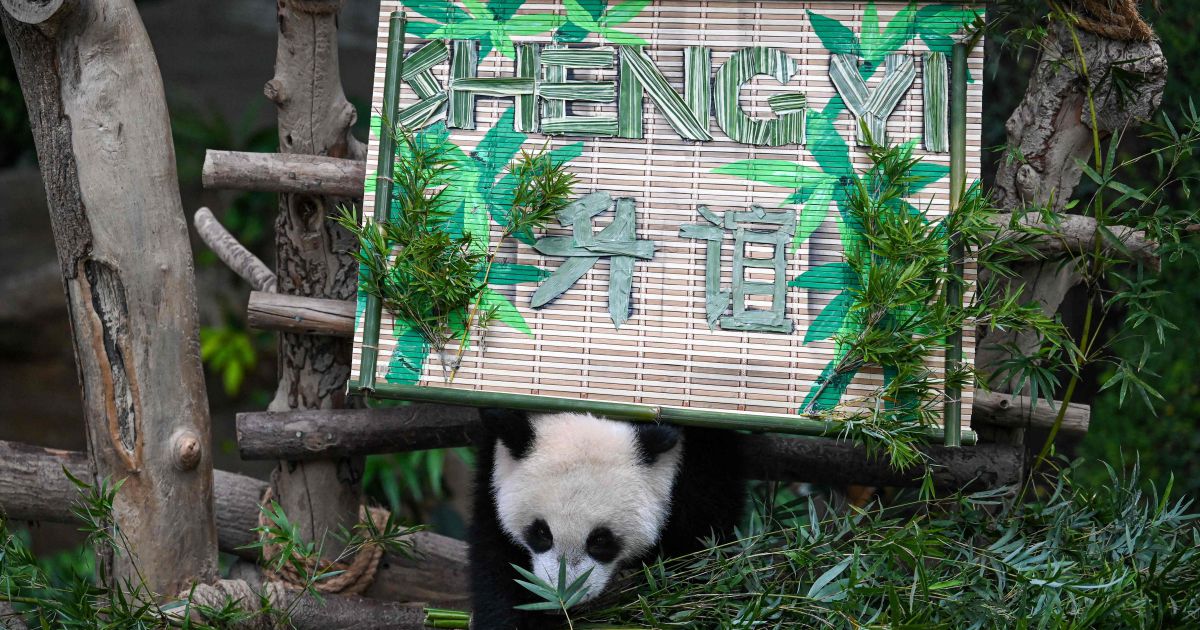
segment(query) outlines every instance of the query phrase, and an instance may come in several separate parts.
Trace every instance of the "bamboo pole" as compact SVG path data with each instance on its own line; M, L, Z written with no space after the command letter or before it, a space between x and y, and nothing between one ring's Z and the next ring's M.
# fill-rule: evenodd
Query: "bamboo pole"
M959 212L966 189L966 154L967 44L960 42L953 46L951 76L950 127L950 213ZM946 401L944 408L944 445L948 447L959 447L962 442L962 412L961 389L947 386L945 391ZM946 286L947 304L961 307L963 297L962 288L964 269L963 261L964 251L960 234L951 234L948 257L951 279ZM959 368L963 357L963 337L961 328L951 334L945 356L945 369L948 373Z
M398 99L403 65L406 18L404 12L391 12L389 20L388 45L384 87L382 120L379 135L379 152L376 179L376 194L373 220L377 223L387 222L389 218L393 186L392 174L395 158L394 116L398 109ZM358 382L351 384L351 388L371 391L375 386L382 304L378 296L368 294L364 312L362 348Z

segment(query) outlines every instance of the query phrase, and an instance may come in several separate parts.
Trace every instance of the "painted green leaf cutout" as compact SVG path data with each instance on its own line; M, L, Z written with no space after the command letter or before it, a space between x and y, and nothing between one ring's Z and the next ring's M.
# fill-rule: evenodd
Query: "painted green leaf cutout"
M485 310L495 309L498 320L531 338L533 334L528 324L523 317L509 299L490 288L485 291L481 303L481 308Z
M839 331L853 304L853 296L848 292L844 291L839 294L824 307L818 316L810 325L803 340L805 345L815 341L822 341L832 337Z
M387 372L384 377L385 381L391 384L416 384L420 379L423 371L426 358L430 350L428 343L416 328L402 321L396 323L393 329L393 336L396 341L396 346L389 361Z
M837 262L816 266L806 271L796 278L789 282L789 286L805 288L810 290L825 291L841 291L856 283L853 273L848 264L844 262Z

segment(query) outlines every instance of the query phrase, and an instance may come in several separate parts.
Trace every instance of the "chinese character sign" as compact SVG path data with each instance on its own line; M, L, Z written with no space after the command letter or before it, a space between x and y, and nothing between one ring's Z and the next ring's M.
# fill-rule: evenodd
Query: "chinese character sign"
M859 237L846 217L846 189L868 165L868 141L908 146L919 159L908 201L936 220L949 211L950 49L982 12L981 4L942 3L661 0L480 0L383 0L363 215L373 214L379 136L384 120L401 125L422 141L447 143L456 172L445 193L453 203L452 229L485 242L497 240L516 185L506 166L523 151L546 151L577 177L574 200L540 231L520 234L503 246L487 278L486 303L499 322L454 355L462 360L452 382L411 324L382 314L376 382L664 406L781 414L812 408L818 390L830 405L864 395L887 378L883 369L865 368L829 383L840 337L852 332L853 283L841 252ZM399 105L394 112L382 112L388 14L397 9L408 13ZM967 147L979 147L983 70L981 44L968 56ZM967 149L967 180L979 178L979 150ZM972 335L966 333L965 357L973 358ZM964 392L964 418L969 418L971 392ZM356 359L364 336L356 332Z

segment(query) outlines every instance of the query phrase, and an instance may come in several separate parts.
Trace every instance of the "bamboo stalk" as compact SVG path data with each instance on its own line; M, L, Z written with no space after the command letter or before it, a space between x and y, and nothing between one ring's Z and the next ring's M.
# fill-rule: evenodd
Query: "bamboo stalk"
M406 15L402 12L397 11L390 14L388 45L384 90L383 121L380 130L379 152L374 217L375 222L384 222L389 219L392 191L392 174L395 158L395 137L386 126L394 123L393 118L396 112L403 68L404 45L406 25ZM382 303L378 296L368 295L365 307L363 325L363 339L357 388L370 391L374 386L382 310ZM351 388L355 389L355 383L351 383Z
M953 47L950 113L951 121L950 150L950 212L958 212L966 189L966 156L967 46L957 42ZM961 391L956 387L947 386L944 413L944 444L948 447L959 447L962 442L961 417ZM964 267L962 260L964 253L959 234L951 234L948 260L953 279L946 287L947 303L960 307L962 302L962 290ZM945 368L947 372L958 367L963 357L963 340L961 328L951 335L945 357Z

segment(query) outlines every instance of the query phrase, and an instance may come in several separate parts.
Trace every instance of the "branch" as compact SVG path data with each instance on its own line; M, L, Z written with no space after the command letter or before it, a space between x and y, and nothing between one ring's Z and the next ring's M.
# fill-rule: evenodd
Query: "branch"
M1048 258L1077 257L1083 252L1090 252L1094 248L1097 232L1095 219L1089 216L1077 215L1056 215L1056 224L1050 224L1040 221L1036 215L1023 215L1018 220L1021 226L1035 230L1051 232L1047 235L1039 235L1032 240L1033 247ZM1111 226L1110 230L1129 253L1122 252L1117 244L1108 239L1103 239L1102 247L1105 255L1117 258L1128 258L1131 254L1133 259L1157 271L1162 264L1156 253L1157 244L1140 231L1124 226ZM1003 229L1011 228L1014 220L1014 214L1002 213L993 218L993 223Z
M70 509L79 497L78 490L63 473L64 467L80 479L91 478L91 471L86 455L80 452L51 449L0 440L0 512L17 521L77 522ZM386 554L380 563L374 583L365 593L366 597L394 601L421 601L435 606L458 607L468 605L466 545L460 541L429 532L417 532L412 538L416 553L413 558ZM252 529L258 526L259 504L267 486L266 482L243 475L217 470L213 476L217 533L220 550L253 562L258 560L258 551L245 548L258 540Z
M258 412L237 414L238 441L243 459L274 459L301 460L467 446L482 434L477 412L472 408L422 404L396 408L357 410L344 409L280 413ZM878 485L910 486L920 484L922 469L900 472L892 469L886 460L868 456L866 450L849 442L765 435L745 436L741 446L752 478ZM956 449L924 447L937 463L935 480L944 486L957 488L976 483L1003 485L1017 479L1022 460L1015 449L983 445Z
M355 302L349 301L306 297L259 291L252 291L247 306L247 321L250 329L310 335L322 335L347 338L352 338L355 318Z
M286 193L306 193L342 197L362 197L365 175L365 161L300 154L274 154L207 150L202 176L204 187L211 188Z
M55 15L64 4L64 0L0 0L0 5L15 19L26 24L40 24L48 20Z
M259 291L276 292L276 275L259 259L232 236L219 222L208 208L202 207L194 214L194 225L202 240L229 268Z

